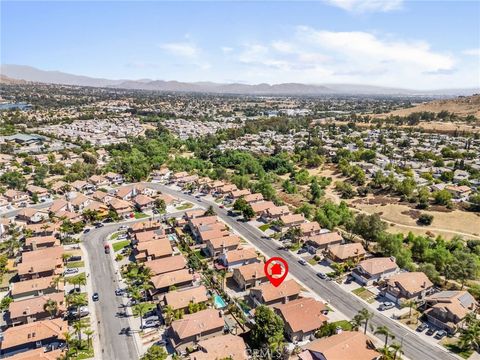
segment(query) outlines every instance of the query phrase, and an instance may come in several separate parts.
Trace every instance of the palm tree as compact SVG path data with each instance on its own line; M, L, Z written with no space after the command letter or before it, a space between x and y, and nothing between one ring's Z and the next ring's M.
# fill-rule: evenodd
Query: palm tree
M352 326L352 327L355 331L359 331L358 330L363 323L363 318L360 314L356 314L350 322Z
M57 291L59 290L59 285L62 281L65 285L65 277L61 275L55 276L57 277L52 278L51 284L50 285L54 286Z
M77 333L79 343L81 344L82 338L82 330L88 327L89 324L86 321L82 320L77 320L72 324L73 330L74 328L76 335Z
M470 324L467 328L463 330L459 338L459 342L462 349L480 349L480 321L475 321Z
M412 310L417 308L417 304L414 300L410 300L405 302L401 305L402 308L407 307L410 309L409 312L409 318L413 317L412 316ZM417 321L418 323L418 320Z
M394 355L393 360L396 360L398 355L399 357L400 355L399 359L403 353L402 346L400 343L392 343L391 345L390 343L390 348L394 351Z
M174 318L174 309L169 305L167 305L164 309L164 316L166 325L169 326L173 320Z
M298 227L297 226L289 228L286 234L292 241L293 242L297 243L297 245L299 244L302 234L301 229Z
M81 273L81 274L69 278L68 281L69 283L74 285L74 287L80 289L81 287L86 285L86 277L85 273Z
M133 312L135 316L139 316L141 325L140 327L142 330L143 326L143 316L150 310L151 306L151 304L147 303L138 303L132 307Z
M392 351L389 347L385 346L383 347L375 349L381 354L380 359L381 360L393 360L393 356Z
M70 294L69 296L68 294L66 300L69 307L75 307L77 310L77 319L79 320L81 316L81 312L80 310L81 306L85 306L89 303L88 302L86 298L83 294Z
M367 330L368 323L373 317L373 313L371 313L365 308L364 308L358 312L358 315L360 315L364 323L364 334L366 334Z
M389 338L394 339L395 337L391 331L389 330L387 326L380 326L375 330L374 334L377 335L377 334L385 336L385 340L384 347L387 347Z
M89 328L85 330L84 333L87 337L87 342L89 349L92 345L92 338L91 338L94 333L95 332L91 329Z
M43 309L49 313L51 318L53 319L54 317L54 315L56 315L58 311L58 303L55 301L49 298L43 306Z
M222 270L223 271L218 272L218 276L222 291L225 289L225 280L227 275L226 271Z

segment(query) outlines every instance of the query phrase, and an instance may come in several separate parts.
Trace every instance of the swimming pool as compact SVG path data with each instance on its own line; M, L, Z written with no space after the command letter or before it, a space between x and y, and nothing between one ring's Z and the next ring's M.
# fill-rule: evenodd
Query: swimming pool
M227 305L222 297L216 294L215 296L214 294L214 305L216 309L221 309L226 307Z
M169 241L175 242L177 240L176 235L172 234L168 234L168 237Z

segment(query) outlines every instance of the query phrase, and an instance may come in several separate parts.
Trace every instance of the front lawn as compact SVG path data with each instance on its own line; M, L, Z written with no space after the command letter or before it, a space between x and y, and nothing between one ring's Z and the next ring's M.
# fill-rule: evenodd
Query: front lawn
M177 210L185 210L189 209L193 207L193 204L191 203L187 203L183 204L181 206L177 207Z
M441 345L443 346L450 351L459 356L465 359L467 359L472 355L473 351L474 350L466 350L461 348L458 344L458 339L446 338L442 341L441 340Z
M333 323L334 324L338 327L342 328L342 330L347 331L351 331L352 329L352 325L349 321L345 320L341 320Z
M76 268L85 267L85 262L83 261L75 261L71 262L67 262L66 265L67 268Z
M271 227L271 224L266 224L262 225L258 227L261 231L265 232L267 230Z
M312 258L307 261L311 266L312 264L312 266L317 264L317 261L313 258Z
M124 248L130 244L130 240L122 240L124 241L119 241L115 243L112 244L112 249L113 247L114 252L118 252L120 250Z
M144 304L148 305L146 312L149 312L155 309L158 306L154 303L150 303L148 302ZM134 310L136 309L135 306L133 308L132 306L133 314L136 318L137 317L140 315Z
M199 259L202 260L206 258L203 253L202 250L195 250L194 252Z
M353 293L358 296L364 300L369 303L373 303L373 302L375 298L375 294L363 287L362 287L352 290L352 294Z
M148 217L148 215L142 212L135 212L135 219L140 219Z

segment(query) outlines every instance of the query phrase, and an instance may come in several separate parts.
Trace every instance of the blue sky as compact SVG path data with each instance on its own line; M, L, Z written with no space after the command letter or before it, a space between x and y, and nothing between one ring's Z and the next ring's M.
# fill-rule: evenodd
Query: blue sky
M246 2L223 1L211 2L198 1L186 2L129 2L125 1L89 2L58 1L50 2L1 1L1 63L29 65L48 70L56 70L96 77L134 79L146 78L167 80L260 83L300 82L305 83L356 83L422 89L462 87L480 87L480 1L341 0L320 1Z

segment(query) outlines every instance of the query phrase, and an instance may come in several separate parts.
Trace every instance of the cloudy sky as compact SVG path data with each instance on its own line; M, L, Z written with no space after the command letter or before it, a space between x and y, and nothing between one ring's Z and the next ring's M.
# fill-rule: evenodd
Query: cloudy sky
M278 2L201 1L181 2L128 2L124 1L90 2L57 1L49 2L1 1L1 63L29 65L48 70L58 70L83 75L116 79L140 79L144 78L168 80L261 83L299 82L312 84L351 83L422 89L480 87L480 1L332 0L302 2L293 0Z

